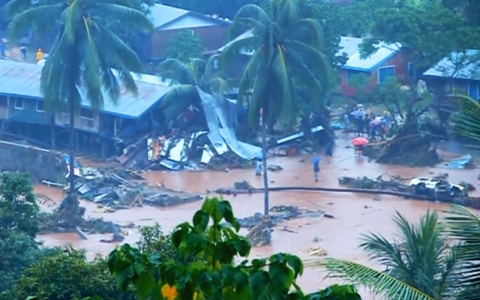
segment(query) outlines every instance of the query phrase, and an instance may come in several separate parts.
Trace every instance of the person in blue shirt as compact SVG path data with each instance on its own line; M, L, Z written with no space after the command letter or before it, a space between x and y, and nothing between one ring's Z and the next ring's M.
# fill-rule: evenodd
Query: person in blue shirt
M320 169L320 157L316 156L312 159L312 160L314 175L315 182L318 182Z

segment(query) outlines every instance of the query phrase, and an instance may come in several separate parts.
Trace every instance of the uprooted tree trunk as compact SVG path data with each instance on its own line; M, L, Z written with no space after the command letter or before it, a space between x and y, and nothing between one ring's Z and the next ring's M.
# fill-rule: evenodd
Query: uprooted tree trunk
M437 164L440 160L436 150L435 142L433 136L427 132L421 132L418 119L430 108L428 107L417 111L413 111L415 103L422 100L412 93L412 95L407 101L405 119L404 124L400 126L395 136L385 145L376 161L385 164L398 164L414 166L429 166Z

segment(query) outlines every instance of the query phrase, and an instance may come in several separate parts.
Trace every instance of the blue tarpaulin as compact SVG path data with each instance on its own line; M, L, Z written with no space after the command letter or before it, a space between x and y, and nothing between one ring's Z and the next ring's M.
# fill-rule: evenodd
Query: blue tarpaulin
M441 167L453 169L461 169L466 168L473 165L473 159L471 155L467 154L451 160L447 162L443 163L440 164Z

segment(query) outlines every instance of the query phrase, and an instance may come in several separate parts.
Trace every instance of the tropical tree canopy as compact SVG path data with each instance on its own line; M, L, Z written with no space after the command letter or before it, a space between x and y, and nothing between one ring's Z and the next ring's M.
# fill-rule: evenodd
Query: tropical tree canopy
M129 0L76 0L72 1L49 1L44 4L32 6L14 16L9 28L9 34L14 39L18 39L31 29L40 34L56 32L57 34L48 59L42 72L42 83L41 88L47 102L47 109L57 109L63 106L67 100L73 102L78 110L82 97L88 99L93 110L101 108L104 102L103 90L107 91L110 100L116 102L120 95L120 86L124 85L126 89L135 93L137 89L130 71L140 73L142 66L135 52L112 31L107 25L105 16L113 15L123 21L124 27L134 23L146 30L152 27L151 23L143 13L125 5ZM23 0L15 0L10 3L12 7Z
M331 276L345 279L354 283L370 287L375 294L381 294L390 299L419 300L446 299L455 291L455 274L457 259L454 251L449 248L447 244L445 227L438 221L438 215L434 212L429 212L423 216L418 224L411 224L398 212L394 219L399 232L394 240L390 241L379 235L372 233L364 236L360 245L370 256L374 260L387 269L381 272L354 262L332 259L328 259L323 262L324 266L331 272Z
M197 88L223 99L224 94L228 91L229 87L228 81L223 79L218 67L219 59L219 55L212 55L208 60L196 59L191 59L188 64L177 59L167 59L159 64L159 71L158 75L162 80L170 82L172 86L170 90L165 94L162 100L161 106L167 119L175 118L198 98Z
M330 65L323 52L324 50L322 28L315 18L318 14L318 7L313 1L305 0L286 0L284 1L264 1L262 7L252 4L246 5L239 10L232 24L231 32L233 38L249 29L253 34L249 37L235 40L224 50L224 58L227 63L236 57L245 49L254 49L253 54L245 67L239 85L239 105L245 100L245 96L251 92L249 115L251 125L257 125L260 118L260 109L268 124L273 124L277 119L293 120L298 109L294 93L293 85L294 79L305 88L305 94L317 100L321 99L329 85L330 71Z

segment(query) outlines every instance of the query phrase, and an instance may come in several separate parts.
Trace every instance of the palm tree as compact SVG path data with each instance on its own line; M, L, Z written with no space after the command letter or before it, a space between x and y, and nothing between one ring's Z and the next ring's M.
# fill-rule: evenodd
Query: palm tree
M222 78L222 74L218 69L219 55L212 55L209 59L205 61L201 59L192 59L188 64L176 59L167 59L158 65L159 71L158 75L162 80L171 82L172 87L163 97L161 107L167 119L170 117L175 117L192 104L198 95L197 88L198 88L219 98L222 99L229 88L228 81Z
M364 236L361 246L374 260L386 268L383 272L371 268L354 262L329 258L321 263L330 272L330 276L344 279L371 288L375 294L382 294L388 299L417 300L432 300L449 299L455 291L457 261L455 248L450 248L447 243L445 227L439 221L436 212L428 212L421 219L418 224L410 224L401 214L397 213L394 219L399 231L396 239L392 242L377 234L369 234Z
M12 0L7 8L7 12L11 12L12 21L9 27L9 33L12 39L18 39L26 32L31 29L40 35L55 32L56 36L47 61L42 71L41 84L41 90L45 98L47 110L53 113L63 109L69 112L70 144L69 177L70 193L71 199L75 198L74 172L75 144L75 116L80 110L82 98L88 99L91 109L95 111L102 107L104 100L116 102L120 96L120 84L133 93L137 94L137 87L130 72L141 72L142 66L135 52L118 37L106 24L105 19L112 17L120 20L126 26L133 24L141 25L144 29L151 29L152 25L146 16L141 12L126 6L124 0L94 0L48 1L32 6L26 10L18 11L12 9L26 0Z
M240 52L245 49L254 49L253 54L244 68L239 84L238 104L242 105L249 97L249 124L256 127L261 123L262 153L263 162L264 200L264 213L268 216L269 208L268 177L267 172L267 145L266 134L267 128L272 129L276 121L280 120L291 122L295 120L299 107L294 88L294 83L304 87L304 94L313 99L320 99L329 85L330 66L323 52L322 30L318 22L314 17L318 15L317 5L313 1L307 0L266 0L261 7L253 4L243 6L238 12L232 24L231 32L235 36L250 29L253 34L249 37L235 40L223 52L225 62L229 62L237 57Z
M459 287L456 299L469 300L480 300L480 217L473 212L462 206L453 205L449 211L446 218L447 228L450 237L461 242L456 247L455 255L461 267L459 269L457 283Z

